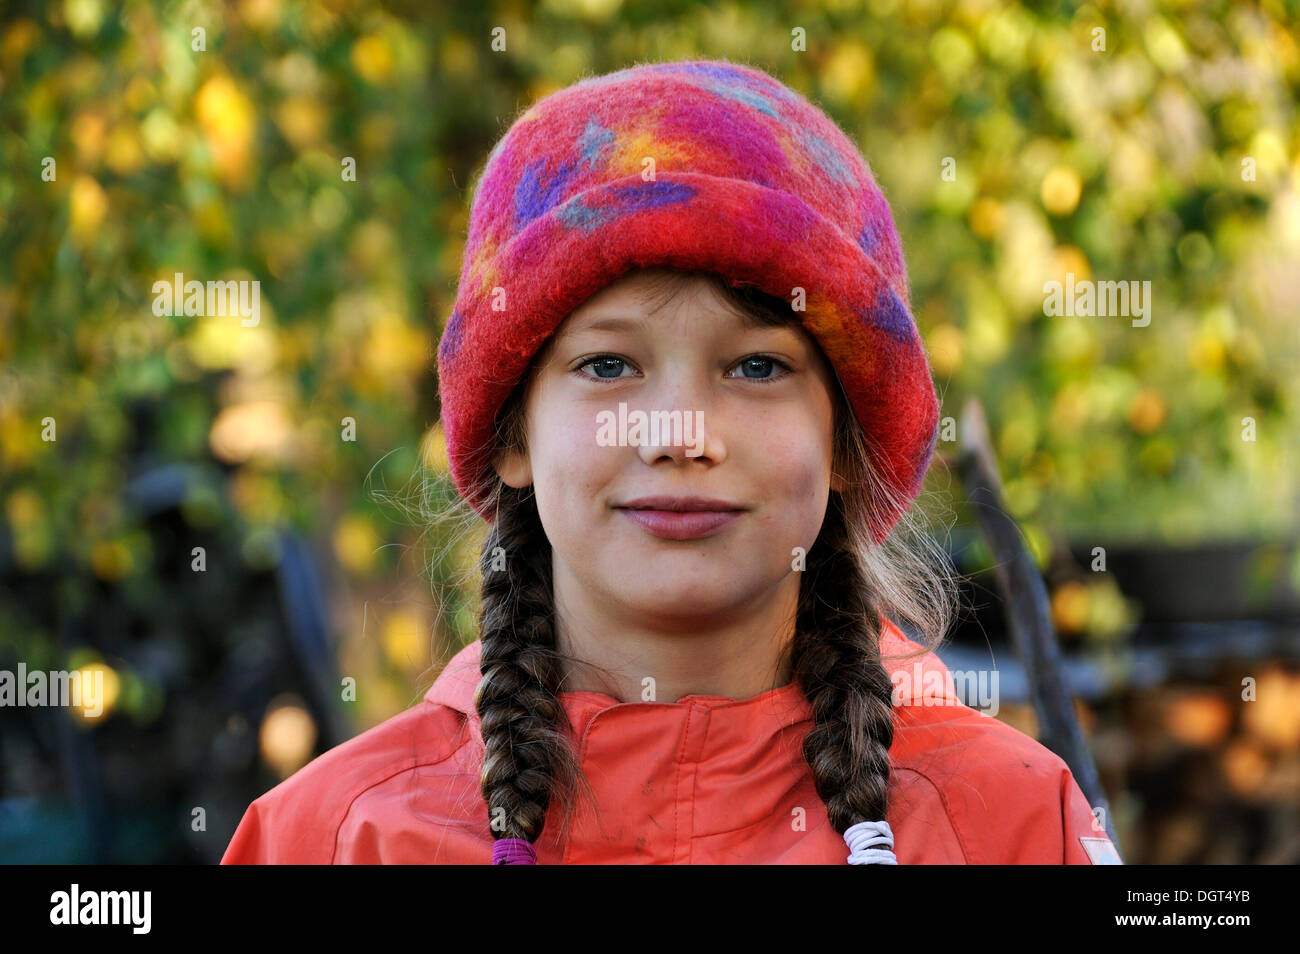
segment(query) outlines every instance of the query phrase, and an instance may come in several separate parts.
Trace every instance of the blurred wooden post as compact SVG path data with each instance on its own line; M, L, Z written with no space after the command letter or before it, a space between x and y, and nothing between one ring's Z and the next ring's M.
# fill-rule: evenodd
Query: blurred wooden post
M1044 744L1064 759L1093 809L1102 808L1106 833L1119 852L1119 843L1108 802L1077 717L1072 697L1064 682L1046 587L1021 530L1005 506L1002 485L982 406L976 398L969 398L963 408L958 471L982 535L993 557L993 568L1006 610L1014 648L1026 672L1030 694Z

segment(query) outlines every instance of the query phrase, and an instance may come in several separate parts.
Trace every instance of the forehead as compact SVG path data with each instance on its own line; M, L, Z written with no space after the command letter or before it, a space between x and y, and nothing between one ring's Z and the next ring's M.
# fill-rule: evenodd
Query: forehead
M785 321L766 315L758 315L726 298L713 279L696 273L677 273L660 269L645 269L631 272L595 293L569 315L558 330L562 332L583 331L635 331L646 326L648 316L669 313L711 316L714 326L737 330L765 329L803 331L798 318L793 314Z

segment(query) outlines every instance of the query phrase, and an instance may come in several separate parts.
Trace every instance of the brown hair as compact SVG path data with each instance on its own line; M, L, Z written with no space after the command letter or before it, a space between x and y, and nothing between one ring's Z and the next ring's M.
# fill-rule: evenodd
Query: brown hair
M845 480L843 493L832 489L823 526L806 559L789 659L794 677L811 706L813 721L802 750L832 825L842 834L858 821L885 820L893 733L892 684L879 651L882 616L911 623L923 648L908 659L939 646L957 610L957 594L948 557L908 508L884 542L875 546L869 535L870 519L891 493L873 466L872 445L851 411L836 377L832 468ZM532 487L514 489L492 474L484 488L494 513L477 565L482 575L479 626L482 677L475 697L485 746L481 782L493 835L538 841L550 803L558 798L563 807L563 838L568 836L578 796L593 797L572 748L572 727L559 697L566 659L556 646L550 545L539 519ZM788 302L750 286L736 286L714 273L652 268L651 296L672 298L691 275L703 276L730 307L772 325L800 322ZM540 361L536 359L498 415L494 449L525 449L525 397Z

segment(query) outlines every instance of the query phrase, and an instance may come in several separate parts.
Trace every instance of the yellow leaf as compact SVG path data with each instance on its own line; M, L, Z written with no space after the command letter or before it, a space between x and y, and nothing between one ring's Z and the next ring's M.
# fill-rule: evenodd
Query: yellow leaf
M94 178L84 175L78 175L74 181L70 198L71 209L70 220L70 232L75 239L81 242L87 241L96 234L107 213L109 204L107 195Z
M393 51L385 38L372 34L358 39L352 47L351 58L354 68L367 81L375 85L385 85L391 81L395 72Z

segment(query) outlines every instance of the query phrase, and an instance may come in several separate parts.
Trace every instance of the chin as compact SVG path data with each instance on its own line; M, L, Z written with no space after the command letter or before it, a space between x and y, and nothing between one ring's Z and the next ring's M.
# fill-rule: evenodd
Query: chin
M643 606L647 612L662 614L667 610L672 614L682 611L699 614L721 611L735 604L739 598L735 594L746 589L737 585L738 581L730 574L724 582L713 574L702 574L698 568L684 567L671 572L655 572L652 568L628 577L636 582L635 593L625 592L622 598Z

